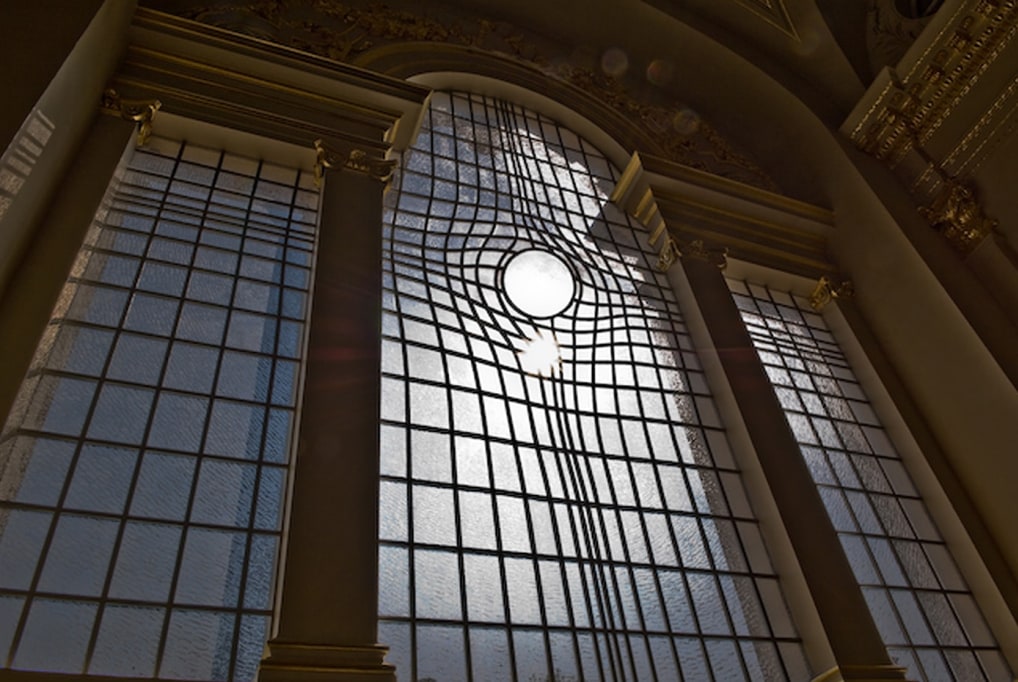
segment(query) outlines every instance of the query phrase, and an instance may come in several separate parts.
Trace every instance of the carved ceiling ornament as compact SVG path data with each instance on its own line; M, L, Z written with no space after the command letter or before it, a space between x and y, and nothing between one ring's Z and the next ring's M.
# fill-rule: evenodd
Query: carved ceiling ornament
M563 55L563 45L539 35L527 33L508 23L463 15L462 11L431 3L424 11L418 3L401 9L375 0L262 0L234 1L195 0L195 5L176 14L339 61L354 64L373 48L407 42L438 42L467 47L534 66L550 78L570 84L592 96L646 132L658 143L664 156L682 164L773 192L780 189L757 164L733 149L726 139L692 110L678 102L655 104L644 101L633 92L639 85L615 78L587 64L589 56L577 56L582 50ZM753 5L779 3L773 11L785 11L778 0L738 0ZM662 92L656 90L652 95L660 98Z
M992 67L997 69L988 78L1000 78L1000 70L1007 68L1000 55L1018 36L1018 0L961 0L935 32L923 37L923 49L895 67L887 67L879 74L863 100L841 130L861 149L881 160L900 177L915 197L921 215L963 256L968 256L985 237L996 232L997 221L987 216L979 203L970 176L989 151L987 145L993 138L999 142L1016 123L1018 108L1018 79L1012 76L1012 87L1006 88L990 107L967 121L966 107L972 107L970 93ZM951 139L951 126L958 128L958 120L966 127L960 139ZM949 151L933 154L931 150L947 146ZM951 116L957 116L948 127L944 125ZM998 234L998 242L1007 242Z

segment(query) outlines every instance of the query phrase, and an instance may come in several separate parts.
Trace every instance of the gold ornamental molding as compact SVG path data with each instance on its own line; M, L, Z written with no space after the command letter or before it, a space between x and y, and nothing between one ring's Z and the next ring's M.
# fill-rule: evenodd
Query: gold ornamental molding
M666 272L682 254L679 249L677 242L669 235L665 235L656 265L657 271Z
M1018 74L1015 43L1018 35L1018 0L961 0L950 14L939 12L899 64L882 70L840 130L858 147L891 168L912 194L921 216L963 257L969 255L988 235L996 233L997 221L985 214L972 175L1018 126ZM1002 236L998 236L1003 248L1011 252Z
M328 146L322 139L316 139L313 144L317 155L314 167L314 181L316 186L320 186L326 170L338 168L343 168L364 174L386 184L391 178L397 164L396 159L385 159L356 148L344 152Z
M708 263L715 266L720 270L726 270L728 263L727 257L728 253L728 249L724 247L718 248L708 248L702 240L697 239L690 242L682 249L681 257L685 259L697 260Z
M822 276L819 279L814 289L809 298L810 305L815 311L820 312L833 300L843 298L850 298L854 293L854 288L851 282L847 280L843 280L836 284L830 277Z
M667 272L678 259L686 259L697 260L711 264L724 271L728 264L727 258L728 248L708 248L701 239L694 240L680 247L677 241L670 235L665 235L655 268L662 272Z
M976 197L974 190L965 184L953 178L947 178L941 185L938 193L931 204L919 209L920 214L929 222L932 227L943 235L955 250L964 255L971 253L982 241L996 229L998 221L986 216Z
M966 0L940 28L933 39L911 64L901 63L894 69L887 67L878 75L863 101L864 111L857 110L842 129L856 145L894 167L902 161L915 143L926 144L993 65L1018 33L1018 0Z
M159 99L123 99L114 88L108 88L103 94L101 105L101 109L106 113L118 116L125 120L138 123L137 146L145 146L152 132L154 114L161 108L162 104Z

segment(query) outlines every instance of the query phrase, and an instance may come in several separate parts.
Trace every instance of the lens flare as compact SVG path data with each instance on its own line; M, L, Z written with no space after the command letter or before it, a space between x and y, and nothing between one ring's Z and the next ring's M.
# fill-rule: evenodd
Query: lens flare
M601 61L601 67L605 74L615 78L620 78L628 71L629 62L627 54L622 50L618 48L610 48L603 53Z
M553 335L544 334L539 332L536 338L529 340L519 352L520 362L525 372L543 377L552 377L561 364L561 354L559 346Z

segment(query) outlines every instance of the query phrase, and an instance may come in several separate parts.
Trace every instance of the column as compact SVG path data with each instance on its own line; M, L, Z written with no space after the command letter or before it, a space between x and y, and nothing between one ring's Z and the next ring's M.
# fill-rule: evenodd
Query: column
M3 360L0 364L0 426L6 420L71 267L114 173L134 135L135 123L110 116L97 115L88 134L76 153L73 164L58 186L58 191L48 199L49 209L12 274L9 286L0 294L0 346L3 350Z
M854 681L905 680L905 670L892 664L818 492L800 453L799 448L717 263L690 250L680 258L683 269L735 398L826 633L838 667L820 678L833 681L841 679Z
M382 262L381 211L384 183L393 162L373 160L357 150L349 153L345 164L327 175L322 198L318 250L295 469L276 630L260 669L260 682L395 680L395 668L383 661L387 648L377 644L377 587L381 291Z

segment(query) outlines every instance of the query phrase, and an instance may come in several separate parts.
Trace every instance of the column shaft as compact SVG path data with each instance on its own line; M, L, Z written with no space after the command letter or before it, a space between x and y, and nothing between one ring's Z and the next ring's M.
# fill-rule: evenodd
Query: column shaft
M683 257L682 266L732 390L827 635L842 677L847 680L905 680L903 670L893 666L816 487L800 453L798 445L721 272L716 265L691 257Z
M394 679L393 667L383 663L385 648L377 645L377 585L381 283L382 264L381 223L382 183L362 173L335 170L327 177L322 199L320 230L292 505L286 547L278 628L260 672L261 681Z

